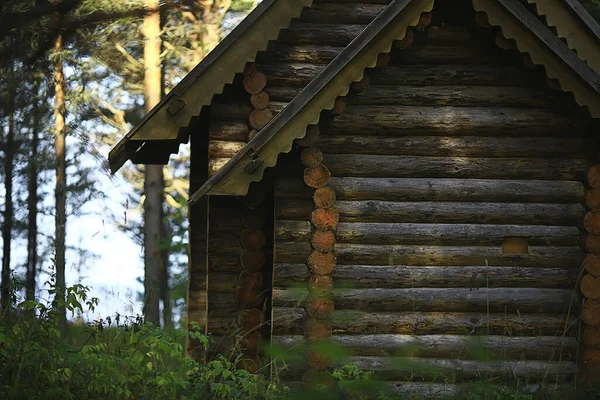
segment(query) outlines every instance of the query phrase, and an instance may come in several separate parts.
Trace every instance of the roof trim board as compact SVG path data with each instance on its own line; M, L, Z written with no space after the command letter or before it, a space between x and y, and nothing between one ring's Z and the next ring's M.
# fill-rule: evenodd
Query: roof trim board
M577 103L582 106L587 106L591 115L595 118L600 118L600 76L596 73L564 43L532 14L517 0L472 0L476 11L483 11L487 13L490 24L501 27L504 36L515 40L518 50L524 53L529 53L534 64L545 66L546 76L552 79L557 79L564 91L572 92Z
M346 95L352 82L362 79L365 68L375 66L379 52L390 52L393 41L404 37L407 28L418 23L421 13L433 9L434 0L393 0L343 51L254 138L196 192L189 199L190 206L206 194L215 195L245 195L251 182L260 181L266 168L276 165L278 154L291 151L294 139L304 137L308 125L318 123L321 110L332 108L336 97Z
M581 3L577 0L563 0L565 5L575 14L577 15L582 22L586 27L590 34L594 36L600 42L600 26L596 20L589 13Z
M124 137L109 153L109 164L114 174L142 145L145 141L168 140L183 142L179 130L189 124L191 118L199 114L203 106L210 105L214 95L221 93L226 83L232 83L236 73L242 72L246 63L254 60L258 51L265 50L269 41L277 39L280 30L288 27L292 18L300 16L303 8L312 4L312 0L264 0L251 13L158 104L145 116L143 120Z
M579 56L588 63L588 65L598 73L600 73L600 38L596 35L600 33L600 27L592 17L587 14L592 21L586 22L581 18L585 17L575 13L573 8L568 6L568 2L553 0L527 0L529 4L534 4L537 10L538 15L545 16L548 25L556 28L559 37L566 39L568 46L576 51ZM569 0L570 6L575 6L574 2ZM589 29L595 29L596 33L592 30L591 36ZM579 4L577 9L582 8Z

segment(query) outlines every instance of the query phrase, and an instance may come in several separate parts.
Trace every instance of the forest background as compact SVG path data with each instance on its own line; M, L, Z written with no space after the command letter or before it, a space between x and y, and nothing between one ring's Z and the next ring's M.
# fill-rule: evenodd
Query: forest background
M143 314L146 320L161 327L184 326L187 280L187 211L189 148L183 145L167 166L139 166L129 163L112 177L106 162L109 149L134 126L167 93L258 3L254 0L0 0L0 228L2 236L1 310L7 310L11 303L27 300L50 301L63 295L66 286L81 283L91 287L91 295L102 300L93 314L68 314L62 306L63 320L91 320L116 314L129 315ZM584 4L596 18L600 18L600 0L586 0Z

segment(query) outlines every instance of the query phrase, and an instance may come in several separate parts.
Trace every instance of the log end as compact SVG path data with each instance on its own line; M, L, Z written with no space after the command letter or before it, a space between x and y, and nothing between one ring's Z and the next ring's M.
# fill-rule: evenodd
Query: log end
M304 181L309 187L314 188L320 188L328 184L331 178L331 174L327 167L323 163L317 166L312 168L306 168L304 171Z
M318 230L313 233L311 240L311 244L314 249L320 252L331 252L334 248L336 241L335 235L330 231L324 231Z
M332 336L332 327L331 323L326 320L320 320L312 318L308 318L305 325L304 330L304 334L307 340L311 342L316 342L325 341L329 340Z
M319 166L323 161L323 154L318 148L314 147L307 147L301 151L300 157L303 165L307 168L313 168Z
M306 300L305 309L308 315L316 319L326 319L330 317L334 311L334 304L333 299L327 297L323 297L309 296L310 297Z
M319 275L326 275L330 274L334 270L337 260L335 256L332 252L328 252L324 253L319 251L313 251L309 257L307 263L308 269L313 273Z
M324 275L326 276L320 275L311 275L308 286L311 293L318 297L324 297L328 296L332 293L333 287L333 280L330 276Z
M339 213L335 209L331 208L323 209L325 208L318 208L312 212L311 221L315 227L319 230L336 230L339 222Z
M329 187L323 187L315 190L313 197L314 203L317 208L324 208L326 209L332 207L336 202L336 195L333 189Z
M297 139L296 142L299 146L304 147L310 147L315 145L318 139L319 133L319 129L318 125L313 125L308 126L304 137L300 139Z

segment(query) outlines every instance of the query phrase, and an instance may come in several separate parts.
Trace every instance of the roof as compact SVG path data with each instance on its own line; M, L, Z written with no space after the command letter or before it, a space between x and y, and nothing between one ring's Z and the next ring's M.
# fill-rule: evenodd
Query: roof
M156 141L162 145L166 142L174 142L176 151L180 143L188 141L185 133L180 133L180 129L187 127L192 117L199 115L203 106L210 105L214 95L221 93L225 85L232 82L236 73L242 72L246 63L254 60L258 51L265 50L269 41L277 38L281 29L285 29L293 18L299 16L304 6L310 5L313 0L263 0L246 18L177 85L144 117L142 121L127 134L109 153L109 165L114 174L127 160L132 158L143 146Z
M389 52L393 41L404 37L407 27L416 25L422 12L431 10L435 0L392 0L364 30L273 119L220 170L189 198L191 205L204 195L245 195L251 183L261 180L265 169L276 164L278 155L290 151L294 140L304 136L308 125L319 123L320 111L332 108L336 97L347 94L350 84L361 79L365 68L374 66L378 53ZM535 64L544 65L548 78L557 79L564 91L573 93L577 103L588 108L593 117L600 118L600 28L596 22L576 0L527 0L531 7L526 7L517 0L472 0L475 10L487 13L490 24L501 28L504 36L514 40L519 51L529 54ZM151 141L179 143L183 139L178 130L187 126L191 117L199 114L201 107L210 104L213 95L221 92L225 84L231 82L235 73L242 71L245 63L254 59L258 51L264 50L269 39L275 39L279 30L289 24L291 18L299 15L303 6L312 4L312 0L264 0L215 50L150 113L138 127L130 132L109 155L113 172L144 145ZM276 29L270 26L274 18L278 20ZM201 98L199 101L188 103L190 98Z

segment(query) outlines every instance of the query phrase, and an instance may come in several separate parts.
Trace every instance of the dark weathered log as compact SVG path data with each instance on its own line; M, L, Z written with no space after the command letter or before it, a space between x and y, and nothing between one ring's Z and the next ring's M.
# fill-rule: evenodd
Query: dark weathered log
M256 109L251 112L248 118L249 123L250 127L259 130L265 126L272 120L274 115L270 108L260 109Z
M535 86L541 80L532 73L527 73L516 67L508 66L474 65L414 65L392 66L378 71L371 76L371 85L416 85L421 86L446 85L525 86Z
M488 261L489 265L556 268L576 268L581 265L584 255L578 246L559 246L553 247L529 246L529 254L503 254L501 246L477 247L447 247L439 246L365 245L338 243L335 248L338 264L343 265L353 264L376 265L483 265ZM282 258L286 246L282 244L278 249Z
M527 237L530 245L560 246L575 245L579 244L579 230L575 227L546 226L536 225L491 225L469 224L430 224L408 223L350 223L344 222L339 224L336 233L338 243L380 244L465 245L477 245L482 246L501 245L505 237ZM304 221L277 221L275 235L278 241L307 241L311 234L310 225Z
M349 97L348 105L393 105L416 106L483 106L528 107L533 108L551 107L556 108L565 103L563 97L550 94L546 89L503 86L428 86L416 88L412 86L370 85L369 89L356 95ZM280 97L290 98L291 94L285 96L281 88L278 92ZM294 89L286 89L291 93Z
M302 376L302 387L310 390L314 390L318 388L326 388L333 391L337 384L330 371L320 371L312 368L305 371Z
M557 381L561 382L571 380L577 374L577 365L570 361L485 361L455 360L428 358L390 357L377 357L358 356L342 361L334 361L333 366L338 368L344 364L356 365L360 370L374 372L373 378L379 380L449 380L457 382L475 380L481 380L482 376L493 376L496 382L512 382L516 379L522 379L528 382ZM280 375L283 379L298 378L304 371L306 367L302 365L290 365L289 369L282 371Z
M591 299L595 300L600 299L600 279L590 274L585 274L580 283L580 288L582 293L587 299Z
M208 318L208 332L213 334L217 334L231 335L235 333L240 331L235 315L235 314L230 317Z
M261 69L267 68L266 65L272 63L274 59L281 63L292 62L296 62L314 64L328 64L343 51L344 47L340 46L304 45L293 45L277 42L270 42L266 52L259 53L257 57L258 62L261 63ZM270 81L271 75L268 76Z
M294 20L290 24L289 28L281 31L279 35L278 41L282 43L293 44L312 44L338 46L346 46L360 34L367 25L361 24L324 24L305 22Z
M211 106L211 117L217 120L227 120L238 119L242 120L248 116L252 112L253 108L248 102L248 98L247 97L244 99L241 98L225 102L213 102Z
M338 310L333 313L332 320L335 334L402 334L417 335L440 334L530 336L542 336L550 335L562 336L570 333L577 328L576 317L571 314L568 319L565 315L510 313L446 313L438 312L426 313L418 311L400 312L379 312L352 310ZM306 314L302 308L284 308L274 307L273 312L274 321L273 328L274 335L301 335L303 323Z
M223 141L211 140L209 143L209 157L216 158L231 158L245 146L246 142L244 141Z
M253 95L262 92L262 91L266 85L267 81L267 76L263 72L259 71L254 71L248 75L244 76L243 83L244 88L248 93Z
M594 276L599 277L600 275L600 255L594 254L588 254L585 259L584 262L584 266L587 272L593 275Z
M315 145L317 141L319 136L320 130L319 125L308 125L306 132L304 137L296 140L297 144L302 147L310 147Z
M336 265L337 261L335 256L333 252L324 253L317 251L312 251L309 256L307 261L307 265L310 272L314 274L321 275L327 275L331 273L334 269Z
M331 178L331 174L327 167L323 164L321 164L311 168L306 168L304 171L304 181L306 185L312 188L320 188L328 184Z
M238 121L234 120L223 121L215 120L210 122L209 136L211 140L236 141L241 142L245 141L248 133L248 128L246 122L246 116Z
M337 265L331 274L337 288L410 288L415 287L444 288L459 287L466 288L493 287L565 288L570 289L574 288L578 273L577 269L519 267L455 266L377 266L355 265ZM301 286L311 275L304 264L275 264L274 269L274 285L280 288Z
M399 66L420 65L424 67L430 67L433 65L447 65L454 68L458 65L488 65L494 68L501 66L507 66L514 65L516 59L512 55L508 55L500 50L495 48L490 48L489 45L483 46L475 46L460 44L450 44L434 45L427 43L423 44L413 44L409 47L401 50L392 52L390 56L393 64ZM400 42L394 42L396 46Z
M572 337L550 336L530 337L484 336L449 335L426 335L376 334L360 334L356 335L334 335L331 339L332 344L343 346L355 356L401 356L458 359L468 359L476 355L484 355L492 359L517 360L521 359L534 360L571 360L575 358L578 344L576 339ZM273 343L286 348L306 349L308 347L304 337L297 335L291 336L273 336Z
M324 69L326 65L322 64L296 63L283 63L279 64L265 64L262 68L269 77L269 86L289 86L304 87L311 81Z
M241 220L244 226L249 229L261 229L265 225L266 221L266 214L263 208L258 208L250 212L244 212L241 216Z
M365 201L340 201L334 204L339 213L341 222L387 222L394 223L409 222L432 223L457 223L502 224L542 225L559 226L579 226L582 222L586 211L584 206L580 204L509 203L437 202L392 202L372 200ZM308 220L314 206L309 199L282 199L276 203L276 215L278 220Z
M570 310L576 312L576 304L577 296L574 290L568 289L520 288L482 288L478 289L462 288L430 288L388 289L375 288L371 289L334 289L333 298L336 309L348 309L370 311L418 311L447 312L532 312L562 313ZM293 304L303 304L303 298L307 295L308 291L284 289L273 289L273 305L277 307L284 307Z
M595 165L591 167L590 167L587 173L587 177L589 185L593 188L600 188L600 165Z
M312 212L311 219L312 224L319 230L336 230L338 226L339 220L339 214L336 209L331 208L327 209L319 208Z
M430 136L406 136L392 137L370 136L354 136L350 135L336 136L325 134L319 138L316 146L325 153L334 154L410 155L415 156L454 156L477 157L520 157L524 158L535 157L543 158L553 156L561 156L565 158L586 158L590 156L594 144L584 138L576 137L562 137L558 138L546 137L489 137L467 136L460 137Z
M366 245L339 243L334 247L338 264L343 265L405 265L426 266L447 265L454 266L467 265L471 266L484 265L486 261L491 265L498 266L509 266L555 268L579 268L583 259L583 254L578 246L561 246L553 247L529 246L529 254L503 254L500 246L461 247L402 245ZM311 250L307 242L284 242L277 244L275 262L280 263L303 263Z
M267 108L269 104L270 98L268 93L264 91L261 92L257 94L253 94L250 98L250 102L252 106L256 109L261 110Z
M482 201L505 202L530 202L573 203L584 202L585 192L582 182L564 181L508 180L450 179L405 179L342 178L332 177L330 184L339 200L363 200L367 199L417 201ZM297 181L284 181L289 187L278 186L282 182L277 182L278 189L287 189L297 185Z
M212 292L235 292L240 286L238 280L238 276L234 273L221 273L221 271L218 273L211 271L210 278L210 286L209 290Z
M512 136L535 135L552 135L569 133L575 135L585 132L585 120L574 120L569 116L546 110L534 109L525 109L502 107L422 107L400 106L354 106L348 105L345 113L337 117L334 123L327 124L327 132L333 135L338 134L342 135L351 132L356 135L404 135L408 134L431 135L467 135L504 136L508 134Z
M340 4L316 3L309 7L304 7L301 17L303 21L321 23L330 23L333 21L344 24L368 24L386 7L382 4L348 4L342 3Z
M582 314L582 319L584 323L590 326L600 326L600 300L586 300L583 307Z
M588 159L528 158L488 158L454 157L393 156L353 154L324 154L324 162L334 176L379 177L467 178L476 179L518 179L563 180L583 180L587 168L591 163Z

